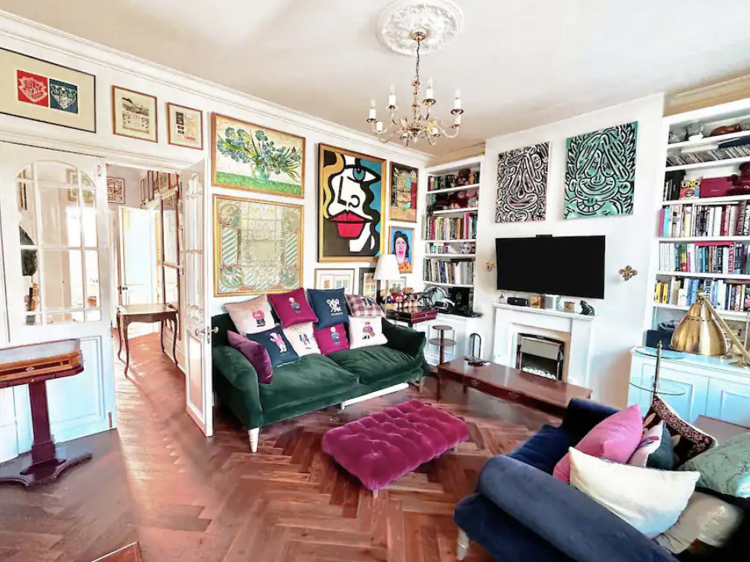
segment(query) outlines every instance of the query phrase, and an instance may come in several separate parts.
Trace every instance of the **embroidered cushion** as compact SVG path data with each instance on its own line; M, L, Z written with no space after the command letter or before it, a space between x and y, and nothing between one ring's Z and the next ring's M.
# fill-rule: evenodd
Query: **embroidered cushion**
M633 454L629 459L627 464L635 466L646 467L649 456L659 449L663 435L664 424L661 422L654 427L645 430L641 441Z
M673 447L672 437L666 424L662 424L663 430L662 438L656 451L655 451L648 456L646 467L651 468L655 468L665 470L672 470L674 466Z
M640 407L635 404L610 416L598 424L575 446L577 450L592 456L612 461L618 463L626 463L633 453L641 440L643 429ZM555 467L553 475L560 480L567 483L570 481L570 454L566 454Z
M709 450L689 460L679 468L680 471L687 470L695 470L700 472L701 476L698 482L698 486L731 496L743 498L750 498L750 433L745 433L732 438L725 443Z
M255 341L252 341L243 336L231 331L227 331L227 336L230 346L241 352L250 362L257 372L258 380L259 384L271 384L273 375L272 365L270 357L263 345Z
M308 303L306 298L304 289L300 288L289 292L269 295L267 296L283 327L286 328L296 324L308 322L317 322L318 318Z
M350 348L349 342L346 336L346 331L344 323L337 325L321 329L315 331L315 338L323 355L328 355L334 352L346 350Z
M308 322L301 324L296 324L288 328L283 329L284 334L291 344L297 355L301 357L306 355L315 354L320 354L320 350L314 335L314 326L312 322Z
M385 313L380 305L378 305L375 299L370 297L365 297L357 295L347 295L346 297L352 316L363 318L384 317Z
M292 347L285 335L280 325L277 325L266 331L255 334L248 334L247 338L260 344L267 350L273 368L296 361L299 357Z
M318 322L316 326L319 329L329 327L338 324L348 322L347 301L343 287L342 289L320 290L308 290L308 295L313 309L318 318Z
M275 323L273 319L271 307L268 301L267 295L262 295L246 301L230 303L225 304L225 308L229 314L232 321L240 334L251 334L264 331L272 327Z
M644 420L644 427L651 428L662 420L668 428L672 437L674 465L675 468L694 457L715 446L716 439L680 418L678 414L661 398L657 396L652 402L651 407Z
M355 349L369 346L382 345L386 344L388 341L383 331L382 322L382 317L366 318L359 318L351 317L349 324L349 335L351 348Z

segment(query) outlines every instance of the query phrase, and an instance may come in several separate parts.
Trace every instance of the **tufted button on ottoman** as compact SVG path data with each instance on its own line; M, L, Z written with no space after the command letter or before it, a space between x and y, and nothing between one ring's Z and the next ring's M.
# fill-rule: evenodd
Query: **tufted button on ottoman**
M450 414L416 400L411 400L331 430L322 438L322 450L332 456L339 465L359 479L366 488L375 492L421 465L468 439L468 427L464 421Z

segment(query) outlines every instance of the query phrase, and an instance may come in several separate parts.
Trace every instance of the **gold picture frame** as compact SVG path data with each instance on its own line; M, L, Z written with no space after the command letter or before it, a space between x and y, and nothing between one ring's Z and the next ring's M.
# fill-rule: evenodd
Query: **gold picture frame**
M211 122L211 178L214 186L295 198L304 199L305 189L306 139L303 137L213 112ZM299 164L290 171L282 174L293 181L295 176L299 175L298 184L278 181L270 178L270 173L253 163L236 161L219 148L219 127L230 125L245 132L252 142L256 142L258 133L262 132L267 141L274 141L274 150L278 151L286 148L288 156L293 148L295 154L301 154ZM231 165L234 171L221 170ZM289 146L283 147L284 141Z
M387 188L386 180L387 164L386 160L326 144L320 143L318 161L318 261L322 263L341 262L371 262L385 252L386 244L386 212ZM343 241L346 237L341 235L342 230L341 221L334 227L328 225L337 221L327 220L325 206L339 199L331 195L326 195L327 177L331 172L332 165L326 165L326 151L340 156L366 160L375 164L379 167L379 198L380 203L379 220L370 230L373 237L377 232L379 239L376 247L360 253L344 252L343 247L347 242ZM338 237L339 251L331 250L331 241L335 241L333 237ZM375 170L365 166L365 172L375 174ZM373 215L376 209L369 209L366 214ZM367 224L365 222L360 230L360 236ZM328 247L326 247L326 237L328 237ZM347 208L347 212L351 212L351 208ZM362 203L364 212L364 197ZM379 199L374 196L373 201ZM336 233L333 228L337 229Z
M389 169L388 214L389 221L412 223L417 223L418 209L419 205L418 200L419 170L411 166L408 166L391 161ZM398 173L400 178L402 174L414 174L414 180L415 184L409 188L410 203L414 205L407 210L403 210L397 203L404 198L405 194L396 192L398 186L394 184Z
M304 206L300 204L267 201L222 195L213 195L214 242L214 296L218 297L278 293L286 292L303 286L304 272ZM273 283L268 287L253 287L244 283L247 278L243 269L245 265L241 260L243 237L241 224L228 224L226 216L222 217L222 204L255 206L264 216L260 220L282 222L269 229L267 225L255 231L263 233L260 237L251 238L255 256L263 254L262 244L266 243L266 255L278 255L282 261L287 258L286 252L291 251L293 256L296 250L294 265L288 263L278 274L279 283ZM295 235L287 239L281 252L268 242L282 243L277 239L262 238L266 234L284 233L285 228L290 229L285 233ZM286 215L282 217L270 216L273 208L290 209L298 213L298 217L290 216L297 224L285 225ZM262 274L262 268L255 264L263 261L247 262L248 272ZM231 218L235 221L250 220L242 216ZM296 249L288 244L296 238ZM282 283L284 277L292 282ZM236 257L236 263L231 262L231 257ZM222 227L227 223L226 233ZM237 231L232 237L231 230ZM289 276L296 271L293 278Z
M113 134L144 141L158 143L158 101L155 96L113 85L112 90L112 108ZM126 99L130 102L131 106L125 107ZM144 130L140 130L144 125L148 127Z
M198 150L203 150L204 144L204 132L203 111L201 110L167 102L168 144ZM186 133L190 130L186 122L179 123L178 115L180 112L188 117L192 116L197 127L197 134L195 139L191 141Z

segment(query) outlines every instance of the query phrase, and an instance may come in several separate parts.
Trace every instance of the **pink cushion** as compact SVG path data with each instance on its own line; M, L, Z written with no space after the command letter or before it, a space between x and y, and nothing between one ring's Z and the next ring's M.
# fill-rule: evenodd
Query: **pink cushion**
M269 294L268 299L277 315L283 327L287 328L296 324L308 322L317 322L318 318L306 299L304 288L300 288L295 290L283 293L275 294Z
M346 335L345 324L337 324L337 325L320 329L315 331L315 338L321 353L324 355L328 355L333 352L346 350L350 348L350 345Z
M411 400L328 431L322 441L322 450L332 456L341 466L360 480L365 487L371 490L379 490L424 463L438 456L468 438L468 427L464 421L450 414L416 400Z
M635 404L607 418L595 426L574 448L578 450L592 456L623 464L627 462L641 441L643 429L643 423L639 405ZM570 483L570 457L567 453L558 463L554 469L553 475L563 482Z
M227 335L230 346L241 352L250 362L257 372L258 380L259 384L271 384L273 375L272 363L269 355L266 349L258 342L249 340L248 338L231 331L227 331Z

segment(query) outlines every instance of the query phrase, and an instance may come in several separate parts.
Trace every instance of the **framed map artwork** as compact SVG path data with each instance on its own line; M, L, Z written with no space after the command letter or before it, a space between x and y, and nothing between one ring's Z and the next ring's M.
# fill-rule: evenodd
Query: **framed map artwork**
M302 286L303 264L303 231L304 211L301 205L276 203L224 196L214 196L214 296L265 294L289 291Z

